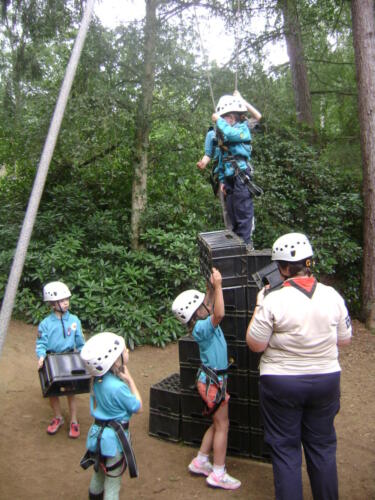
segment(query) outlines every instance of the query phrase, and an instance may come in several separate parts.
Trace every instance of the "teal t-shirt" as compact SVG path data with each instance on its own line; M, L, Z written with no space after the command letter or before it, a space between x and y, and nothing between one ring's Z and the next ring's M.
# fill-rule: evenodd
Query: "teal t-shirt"
M200 353L200 360L204 365L217 370L223 370L227 369L228 365L227 344L221 328L219 325L215 328L212 324L211 317L207 317L206 319L197 321L194 327L192 335L198 344ZM199 379L205 383L206 378L204 373L201 373Z
M95 397L91 396L91 414L96 418L102 420L115 420L119 422L128 422L133 414L139 410L140 406L140 402L131 391L127 384L114 375L112 372L107 372L102 379L95 379L93 390ZM103 456L112 457L122 450L120 443L114 430L106 426L103 432L101 439L101 452ZM89 430L86 443L87 449L93 452L96 450L97 438L101 427L93 423ZM95 398L96 406L94 406L94 400Z

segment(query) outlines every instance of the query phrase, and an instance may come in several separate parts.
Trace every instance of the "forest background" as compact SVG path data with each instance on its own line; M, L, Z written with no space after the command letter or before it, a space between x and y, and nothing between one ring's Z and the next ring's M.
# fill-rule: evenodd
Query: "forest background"
M215 98L233 92L236 79L242 95L264 115L252 138L255 180L264 190L264 196L255 200L256 228L254 238L255 248L269 248L277 236L293 230L308 234L315 250L315 274L324 282L332 284L344 295L352 316L364 319L362 289L364 225L363 169L352 16L357 1L333 0L267 0L202 2L146 0L146 19L111 28L104 27L96 16L92 20L56 146L15 303L14 315L36 324L48 313L41 299L42 286L48 281L63 280L72 290L72 311L79 316L87 333L109 330L125 336L131 346L141 344L164 345L183 334L170 312L171 301L183 288L205 288L199 267L197 233L223 229L221 207L209 184L209 171L199 172L195 164L203 153L203 143L213 109L208 79L209 74ZM85 4L78 0L2 0L0 73L0 297L4 293L13 256L43 145ZM199 24L214 17L222 18L237 42L234 56L223 66L208 61L199 41ZM290 62L270 67L265 57L266 45L281 38L286 40ZM262 16L266 24L260 29L251 24L255 14ZM370 6L373 21L373 3L365 0L361 6ZM198 21L194 9L199 3Z

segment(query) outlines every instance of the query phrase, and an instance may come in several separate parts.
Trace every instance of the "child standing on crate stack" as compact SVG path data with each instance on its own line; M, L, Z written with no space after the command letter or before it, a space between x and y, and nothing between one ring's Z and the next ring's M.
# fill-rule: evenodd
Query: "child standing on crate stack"
M201 365L197 375L197 389L206 406L205 414L212 416L212 424L204 434L198 454L187 467L191 473L206 476L206 481L209 486L231 490L238 489L242 483L226 472L225 464L229 426L228 409L229 395L226 390L228 362L226 341L220 325L225 313L222 286L222 277L219 271L213 267L205 295L197 290L188 290L180 294L174 301L172 305L172 311L179 321L187 326L199 346ZM213 466L209 460L209 454L213 449Z
M253 247L252 236L255 226L254 218L253 197L262 195L262 190L252 182L253 168L250 164L251 154L251 131L252 126L244 114L250 111L252 123L257 123L262 117L261 113L243 98L239 92L235 91L233 96L227 95L222 96L217 104L216 112L211 116L217 130L209 130L205 139L205 154L197 163L197 167L203 171L213 158L214 164L213 177L217 176L219 180L218 191L222 206L224 221L226 228L232 230L245 241L251 251Z
M56 281L46 284L43 290L43 300L49 303L52 309L50 315L43 319L38 328L38 336L36 342L36 353L38 357L38 370L42 369L46 356L51 353L66 353L81 350L85 342L82 331L80 320L74 315L69 312L69 308L71 293L69 289L64 283ZM47 428L47 433L51 435L56 434L64 422L61 410L60 402L58 396L50 396L49 400L54 416ZM77 417L77 407L75 395L67 395L70 415L70 419L69 438L78 438L80 435L80 428Z

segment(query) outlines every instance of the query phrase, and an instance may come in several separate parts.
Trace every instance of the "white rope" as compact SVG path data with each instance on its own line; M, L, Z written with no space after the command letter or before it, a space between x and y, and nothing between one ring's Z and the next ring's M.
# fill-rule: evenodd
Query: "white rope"
M87 4L66 71L49 129L35 178L19 239L17 245L0 312L0 356L7 331L12 312L17 291L27 252L40 201L54 150L71 88L89 26L93 10L94 0L88 0Z
M235 29L235 91L239 90L238 89L238 70L239 50L239 40L238 29L240 18L240 0L237 0L236 24Z
M194 5L194 13L200 42L200 46L201 50L207 70L206 72L208 81L211 98L213 106L213 110L215 111L216 107L211 81L210 74L208 66L208 57L204 48L200 28L196 11L196 7Z

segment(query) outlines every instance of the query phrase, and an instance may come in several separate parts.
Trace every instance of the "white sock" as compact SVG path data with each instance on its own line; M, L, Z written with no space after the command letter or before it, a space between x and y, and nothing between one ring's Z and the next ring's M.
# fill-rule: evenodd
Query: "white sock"
M204 463L208 462L209 457L208 455L203 453L199 451L197 457L196 457L199 463L202 464L206 464Z
M213 466L213 470L214 474L218 477L221 477L225 472L225 465L219 466L218 466L214 464Z

